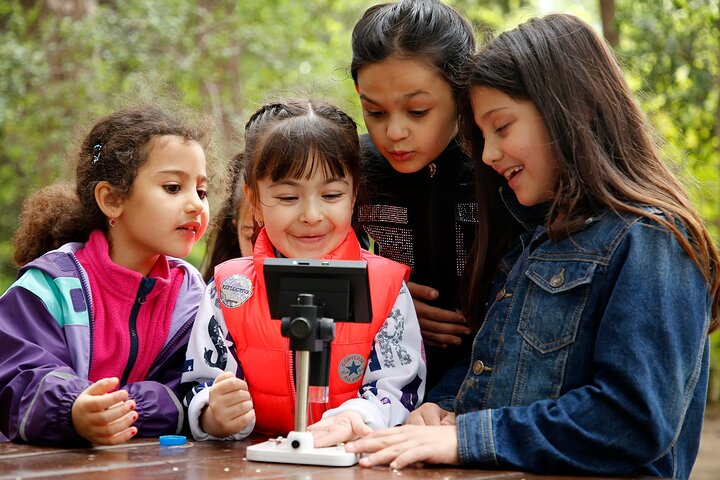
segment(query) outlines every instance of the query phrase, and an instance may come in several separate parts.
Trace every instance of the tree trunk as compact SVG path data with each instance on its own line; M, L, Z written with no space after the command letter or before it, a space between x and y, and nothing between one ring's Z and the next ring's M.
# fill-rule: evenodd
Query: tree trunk
M610 45L614 48L619 44L619 35L615 15L615 0L600 0L600 10L602 22L603 34Z

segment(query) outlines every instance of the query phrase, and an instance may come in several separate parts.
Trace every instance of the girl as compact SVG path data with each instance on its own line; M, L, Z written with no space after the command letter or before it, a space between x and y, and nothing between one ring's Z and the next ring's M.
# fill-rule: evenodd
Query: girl
M252 116L247 125L243 186L257 223L263 226L254 245L253 256L226 262L216 268L213 282L208 286L192 332L183 382L194 383L186 399L191 430L196 439L242 439L254 430L266 435L285 435L294 428L294 404L293 359L288 340L281 335L280 322L271 319L265 291L262 267L264 258L283 257L322 259L364 260L368 262L373 314L371 324L337 323L331 350L329 404L311 404L309 417L316 447L334 445L375 429L403 423L409 413L424 397L425 368L421 356L421 336L410 296L404 282L408 267L361 250L350 224L357 191L360 166L358 137L355 122L335 107L321 101L292 101L265 105Z
M229 191L221 208L215 217L214 224L204 259L203 276L207 282L212 278L215 266L229 259L252 255L253 244L256 227L253 222L252 213L243 192L243 185L241 181L243 154L239 153L231 160L226 177L228 184Z
M436 0L404 0L397 3L380 4L369 8L355 26L352 35L352 57L351 72L360 100L368 134L361 137L365 194L358 199L356 218L360 238L369 236L379 248L379 254L412 267L410 288L418 315L425 344L429 386L434 385L446 370L469 353L471 331L459 309L463 306L460 291L460 281L476 231L476 208L472 166L456 141L457 127L456 97L459 90L461 66L475 48L474 32L470 24L460 13Z
M154 107L139 107L116 112L98 122L83 140L77 159L75 186L58 183L38 192L26 202L15 240L15 260L22 266L19 278L0 299L0 412L0 430L12 440L51 445L74 443L115 444L125 442L135 435L152 436L181 431L185 418L178 396L185 349L191 324L205 285L197 269L177 258L186 256L205 231L208 221L206 162L203 150L204 132Z
M348 447L351 452L376 452L360 461L365 466L386 463L398 468L419 461L563 474L651 476L688 478L698 450L708 379L708 332L718 325L718 255L685 190L661 159L649 136L645 122L611 50L589 25L571 15L552 15L530 21L490 42L470 63L468 97L473 110L461 112L463 130L471 135L473 154L487 166L478 173L503 177L511 191L503 190L508 204L527 229L501 261L476 266L498 272L494 282L480 287L490 295L477 297L476 302L488 300L484 322L474 341L472 360L463 371L453 371L429 396L431 401L412 414L411 425L372 434ZM480 225L489 229L503 225Z

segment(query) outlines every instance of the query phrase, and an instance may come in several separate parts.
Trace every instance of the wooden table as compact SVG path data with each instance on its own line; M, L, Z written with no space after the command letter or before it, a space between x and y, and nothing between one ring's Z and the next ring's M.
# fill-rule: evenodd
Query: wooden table
M396 480L435 479L439 480L468 479L536 480L558 478L568 480L574 477L538 476L523 473L438 467L410 468L394 471L386 467L368 469L357 466L349 467L327 467L254 462L244 459L246 446L255 443L250 441L232 442L201 442L189 441L185 446L171 447L161 447L156 439L136 439L124 445L79 449L39 447L6 442L0 444L0 479L9 478L16 479L57 477L79 479L100 478L104 480L147 478L158 479L173 478L218 480L235 478L317 480L364 480L387 479ZM587 480L592 477L575 477Z

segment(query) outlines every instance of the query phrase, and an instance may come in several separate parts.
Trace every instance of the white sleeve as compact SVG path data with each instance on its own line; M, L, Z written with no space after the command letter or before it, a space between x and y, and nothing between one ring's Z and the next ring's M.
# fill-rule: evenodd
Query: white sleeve
M338 407L326 411L323 417L335 415L344 411L353 410L361 413L367 425L374 430L404 424L409 413L423 401L426 384L426 367L423 355L422 337L418 320L407 285L403 282L398 296L385 322L376 335L364 375L363 384L356 398L348 400Z
M197 440L240 440L248 436L253 430L255 422L251 422L245 429L231 436L224 438L216 438L201 429L199 422L200 415L209 402L209 388L217 376L226 371L235 373L237 377L242 378L242 374L237 361L232 352L232 342L227 333L227 327L217 297L215 282L211 280L206 288L196 315L186 353L185 368L181 382L193 384L192 388L185 398L184 403L188 410L188 419L193 437Z

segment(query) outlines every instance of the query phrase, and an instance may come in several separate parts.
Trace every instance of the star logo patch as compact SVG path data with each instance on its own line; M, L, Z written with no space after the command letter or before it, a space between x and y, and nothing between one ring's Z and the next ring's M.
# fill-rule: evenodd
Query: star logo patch
M338 368L338 373L343 382L350 384L356 383L363 378L366 364L366 359L364 356L357 354L349 354L340 361Z

